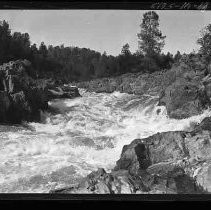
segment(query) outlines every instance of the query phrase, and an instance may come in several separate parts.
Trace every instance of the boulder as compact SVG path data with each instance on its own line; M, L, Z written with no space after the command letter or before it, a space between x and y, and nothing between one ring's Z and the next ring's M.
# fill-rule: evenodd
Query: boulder
M198 87L195 83L186 81L185 79L180 79L175 82L164 90L160 95L159 100L159 105L162 105L166 106L168 116L172 118L179 119L187 118L202 113L202 111L208 107L210 103L210 99L207 96L206 92Z
M48 97L48 100L56 99L61 98L66 98L71 99L77 97L81 96L80 95L77 87L75 86L68 86L62 85L64 86L60 86L48 87L46 89L46 93Z
M75 87L64 85L58 86L55 81L49 80L35 80L30 76L32 72L31 63L26 60L19 60L15 61L11 61L0 66L0 103L1 107L0 116L0 121L8 123L19 123L23 121L40 121L40 111L48 110L48 101L52 99L59 98L72 98L80 96L77 87Z
M146 169L151 163L151 161L149 157L149 147L144 144L141 140L139 142L138 138L136 141L137 142L132 145L125 145L123 148L122 153L120 158L116 163L116 165L114 169L115 171L123 169L126 170L130 171L130 173L135 174L137 174L140 169Z
M40 115L40 110L45 110L48 106L48 102L46 98L45 94L43 90L39 89L35 82L28 74L28 72L31 67L31 63L26 60L16 60L18 61L13 61L6 63L1 66L0 83L1 93L2 91L5 93L0 95L0 100L5 102L4 111L4 117L2 118L2 122L13 123L19 123L23 121L30 121L36 119L38 120Z
M172 132L158 133L154 135L144 139L136 139L129 144L123 147L120 159L117 162L114 170L125 169L130 171L131 173L136 174L141 170L148 168L152 164L168 161L175 161L184 157L188 156L188 152L184 146L184 139L185 135L184 132L177 131L179 132Z

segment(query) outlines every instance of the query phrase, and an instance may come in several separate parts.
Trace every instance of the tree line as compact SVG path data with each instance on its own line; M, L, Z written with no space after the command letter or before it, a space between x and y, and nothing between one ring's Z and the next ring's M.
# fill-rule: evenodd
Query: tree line
M179 50L174 56L170 53L164 54L162 50L165 44L165 37L159 29L159 17L157 13L153 11L144 13L140 27L140 33L137 34L139 47L135 53L131 53L129 44L127 43L123 46L121 51L118 56L107 55L106 52L102 53L89 49L70 46L71 47L64 47L64 45L56 46L48 45L47 47L43 41L39 46L31 43L29 34L27 33L16 32L12 33L8 23L4 20L0 22L0 64L19 59L27 59L31 61L33 70L31 75L35 78L51 78L65 82L86 80L103 77L115 76L132 72L142 72L142 73L158 71L171 68L174 63L178 62L182 56ZM211 26L209 25L203 33L201 38L196 42L201 45L200 52L206 54L208 59L210 57L211 45Z

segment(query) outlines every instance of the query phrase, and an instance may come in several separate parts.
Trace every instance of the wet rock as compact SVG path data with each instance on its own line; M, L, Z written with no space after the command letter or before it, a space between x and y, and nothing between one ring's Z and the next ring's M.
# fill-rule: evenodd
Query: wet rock
M71 86L55 86L53 87L48 87L46 90L46 92L48 96L48 100L63 98L67 98L70 99L80 96L79 92L77 87Z

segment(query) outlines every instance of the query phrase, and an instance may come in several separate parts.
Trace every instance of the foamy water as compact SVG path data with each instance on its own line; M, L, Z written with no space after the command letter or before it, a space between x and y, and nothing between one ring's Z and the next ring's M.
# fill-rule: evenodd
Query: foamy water
M192 117L188 119L180 120L169 119L166 115L165 107L157 107L157 97L152 97L148 95L140 96L132 95L116 92L111 94L101 93L90 93L80 89L81 97L75 99L57 100L53 101L49 104L58 110L58 114L43 113L43 123L30 123L31 130L13 126L11 127L0 126L0 187L0 192L49 192L49 190L73 184L79 179L97 168L102 167L109 171L113 167L120 156L122 148L125 144L129 144L133 139L147 137L158 132L181 130L188 128L192 122L198 123L205 117L211 115L209 110L205 111L202 115Z

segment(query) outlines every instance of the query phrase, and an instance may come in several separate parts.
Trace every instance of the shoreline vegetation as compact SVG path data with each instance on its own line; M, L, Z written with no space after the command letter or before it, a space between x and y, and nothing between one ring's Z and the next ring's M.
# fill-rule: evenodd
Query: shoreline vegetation
M204 110L209 109L211 102L211 74L210 55L211 45L206 40L211 40L211 25L206 27L202 37L197 41L201 46L200 51L181 55L179 50L175 56L169 53L165 54L161 53L165 38L159 30L159 16L154 12L144 13L140 34L138 34L140 47L139 51L133 54L129 51L129 45L125 43L119 56L112 56L85 48L57 46L45 46L44 42L37 48L36 44L31 45L29 34L17 32L12 33L6 20L0 23L0 123L18 124L24 121L40 121L40 111L49 110L48 101L58 98L72 98L80 96L77 88L83 88L89 91L110 93L117 91L125 93L141 95L146 94L159 97L158 106L165 106L169 117L176 119L182 119L201 114ZM211 117L206 117L200 124L192 126L191 131L172 131L156 134L144 139L135 139L130 144L123 147L121 156L113 170L109 174L102 168L90 174L77 184L66 188L53 190L49 193L101 193L105 194L128 193L152 194L157 193L191 193L211 193L211 187L210 173L211 161ZM147 45L146 41L150 36L152 45ZM158 36L154 40L150 33L154 33ZM153 29L149 34L149 25Z

